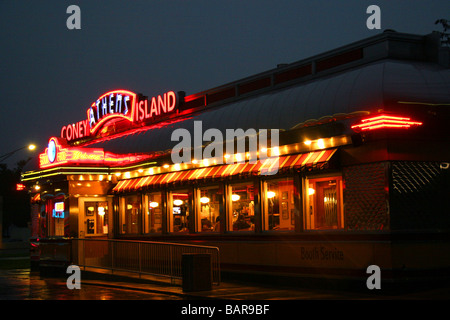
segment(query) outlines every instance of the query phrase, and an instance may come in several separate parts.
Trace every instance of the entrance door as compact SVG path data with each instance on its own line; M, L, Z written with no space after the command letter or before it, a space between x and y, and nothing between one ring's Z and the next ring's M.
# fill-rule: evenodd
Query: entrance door
M315 224L317 228L338 228L338 216L337 199L336 180L331 180L333 181L317 182L316 187L317 191L316 204L316 220Z
M305 215L306 229L339 229L343 228L343 210L342 187L342 177L336 177L308 179L306 183L307 187L306 192L308 196L305 203L307 215Z
M82 222L80 226L80 237L87 236L104 236L108 235L109 229L109 223L111 212L112 207L111 202L106 198L85 198L80 200L79 204L80 214L80 219Z

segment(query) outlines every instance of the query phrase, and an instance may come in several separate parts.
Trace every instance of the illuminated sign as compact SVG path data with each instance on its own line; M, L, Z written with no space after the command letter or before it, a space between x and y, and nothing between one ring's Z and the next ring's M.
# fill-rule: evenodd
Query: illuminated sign
M16 189L17 191L21 191L25 190L26 186L23 184L20 183L16 184Z
M122 165L126 163L141 161L145 160L151 157L150 155L142 154L128 154L120 155L104 151L102 148L92 148L70 147L63 139L52 137L49 141L48 146L44 152L39 155L39 168L47 168L61 165L82 164L105 165L111 166L118 165Z
M51 139L49 142L47 150L47 157L50 163L52 163L55 161L56 157L56 143L54 139Z
M351 126L351 129L364 131L371 130L386 128L409 128L413 126L418 126L422 125L422 122L412 121L407 117L394 116L382 114L361 120L361 123L356 125Z
M55 218L64 218L64 202L56 202L55 205L54 209L52 213L52 216Z
M157 97L154 97L150 100L140 101L137 105L136 121L141 121L149 119L163 114L172 112L177 105L177 96L175 92L171 91Z
M132 92L123 90L115 90L104 94L95 101L87 111L87 115L90 131L91 134L97 131L100 126L110 120L115 119L124 119L133 122L134 110L136 102L136 94Z
M173 112L178 105L178 95L174 91L170 91L161 95L147 99L141 95L127 90L114 90L101 95L87 110L87 119L68 125L62 127L60 136L68 141L73 141L94 136L100 132L100 129L119 121L125 121L130 127L134 124L140 124L150 122L156 117Z

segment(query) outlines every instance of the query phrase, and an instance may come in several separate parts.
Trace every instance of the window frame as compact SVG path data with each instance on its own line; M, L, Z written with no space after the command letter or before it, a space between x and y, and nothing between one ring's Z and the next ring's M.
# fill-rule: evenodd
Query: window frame
M128 194L120 195L119 200L119 215L118 219L119 229L118 231L119 235L138 235L142 234L142 222L143 224L142 218L143 220L142 213L143 208L142 201L142 195L139 193L132 193ZM127 213L125 208L126 202L125 198L135 197L133 196L137 197L137 202L139 203L139 207L136 220L138 225L137 228L137 232L124 232L124 224L123 218L126 222L126 219L125 217Z
M225 188L220 184L210 184L206 185L200 186L194 189L194 194L195 220L196 222L195 231L202 234L217 234L223 231L222 223L217 221L217 217L222 221L224 220L223 213L225 206L224 201L226 197L225 193ZM203 230L201 210L203 205L200 200L202 196L202 191L209 189L218 189L218 194L222 194L222 198L218 202L218 215L214 215L214 221L210 221L213 228L209 231L207 230Z
M166 190L167 203L165 207L167 211L164 213L167 221L166 228L166 232L170 234L177 235L189 234L195 232L195 223L196 217L194 204L195 200L195 191L191 186L187 186L184 188ZM174 231L174 216L173 212L174 204L173 193L184 193L185 191L189 194L187 206L189 210L189 214L185 216L185 220L184 224L187 230L183 231ZM187 219L189 216L189 220Z
M256 199L255 198L255 188L257 187L254 180L246 180L244 181L234 181L227 184L225 188L226 202L226 206L225 204L226 210L226 231L232 233L255 233L255 230L257 230L257 225L258 219L255 214ZM249 223L250 227L240 230L234 230L233 224L237 221L233 221L233 203L232 198L233 190L233 186L238 186L240 185L244 185L248 186L249 185L253 186L253 200L250 200L250 202L253 202L253 225ZM260 185L260 181L258 179L258 186Z
M261 218L262 224L261 228L262 232L286 232L291 233L297 231L296 224L297 225L295 211L296 213L297 205L295 199L295 188L296 180L294 175L286 175L282 176L279 176L268 179L261 180ZM269 229L269 212L268 183L276 181L282 181L285 180L292 180L292 189L284 192L288 192L286 200L281 196L278 200L280 209L279 216L279 227L283 218L283 204L285 202L288 218L283 220L288 220L289 229Z
M344 189L344 181L341 173L336 173L332 174L310 175L302 178L302 193L304 194L303 201L303 225L305 231L325 231L344 230L345 226L343 193ZM335 227L330 226L320 227L316 226L317 216L316 214L317 210L317 192L315 191L314 194L310 194L310 186L312 182L314 190L316 190L317 183L329 181L331 180L336 180L336 195L337 205L337 226Z
M164 196L165 190L156 190L148 191L142 194L142 234L147 235L161 235L165 232L164 227L164 220L166 213L166 205L164 201ZM150 205L149 196L151 195L155 195L159 193L160 199L158 206L161 213L156 213L150 214L150 210L149 203ZM149 223L149 219L158 219L152 214L156 215L159 214L160 223L160 231L151 232L150 224Z

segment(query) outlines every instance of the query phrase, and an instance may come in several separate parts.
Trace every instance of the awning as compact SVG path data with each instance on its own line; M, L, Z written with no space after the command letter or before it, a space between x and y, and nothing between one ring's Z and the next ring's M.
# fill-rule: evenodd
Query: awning
M166 173L131 179L119 181L117 185L113 188L113 192L118 193L127 192L131 192L152 187L153 188L176 183L185 183L202 180L220 180L229 177L233 177L240 176L245 177L259 175L273 175L279 172L285 172L291 170L299 170L311 168L320 168L331 159L337 149L328 149L326 150L316 151L305 153L281 156L254 162L248 162L218 165L209 167L186 170Z
M270 173L274 171L286 171L292 169L299 169L316 168L323 165L329 161L336 151L338 149L328 149L326 150L318 151L300 154L290 155L284 156L280 156L277 164L276 162L268 163L261 169L263 172Z

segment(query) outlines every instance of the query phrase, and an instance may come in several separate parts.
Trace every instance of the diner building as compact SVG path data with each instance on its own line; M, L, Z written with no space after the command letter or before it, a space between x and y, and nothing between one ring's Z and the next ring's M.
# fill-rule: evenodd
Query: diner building
M450 122L450 50L441 44L439 33L416 35L387 31L375 36L294 63L280 64L270 70L194 94L174 90L152 97L126 89L113 88L92 98L92 106L80 106L80 119L67 119L67 125L50 137L48 146L21 176L31 195L32 236L41 239L96 238L188 243L219 247L222 273L263 276L344 279L366 279L368 266L379 265L384 280L427 279L446 276L450 271L450 138L447 128Z

